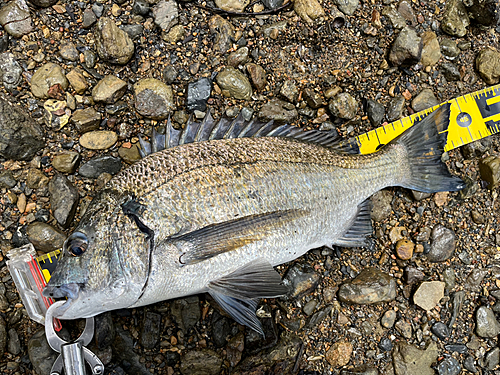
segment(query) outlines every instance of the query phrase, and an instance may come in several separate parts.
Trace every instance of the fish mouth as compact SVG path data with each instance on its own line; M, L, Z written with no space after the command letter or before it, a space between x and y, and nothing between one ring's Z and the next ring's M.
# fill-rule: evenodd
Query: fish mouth
M57 299L67 298L66 302L55 309L53 315L55 317L59 317L63 316L70 307L73 301L77 299L79 295L80 291L80 286L75 283L66 284L59 286L52 286L48 285L43 289L42 293L43 297Z

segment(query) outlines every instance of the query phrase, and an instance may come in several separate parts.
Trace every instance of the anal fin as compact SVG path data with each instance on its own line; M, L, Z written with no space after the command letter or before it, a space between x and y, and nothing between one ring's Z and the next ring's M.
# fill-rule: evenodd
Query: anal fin
M368 199L358 205L358 210L351 224L348 229L344 234L344 235L334 241L334 245L346 247L367 247L370 243L368 238L373 232L370 213L371 209L371 201Z

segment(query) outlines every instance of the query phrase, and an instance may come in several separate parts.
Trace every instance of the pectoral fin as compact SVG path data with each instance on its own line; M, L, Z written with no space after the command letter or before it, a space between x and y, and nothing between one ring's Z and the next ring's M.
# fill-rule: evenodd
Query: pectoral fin
M281 284L281 277L273 268L269 262L259 258L238 269L230 274L208 284L209 294L214 298L225 311L232 316L234 320L243 325L250 327L264 336L261 324L255 314L258 299L263 298L272 298L287 294L288 288Z

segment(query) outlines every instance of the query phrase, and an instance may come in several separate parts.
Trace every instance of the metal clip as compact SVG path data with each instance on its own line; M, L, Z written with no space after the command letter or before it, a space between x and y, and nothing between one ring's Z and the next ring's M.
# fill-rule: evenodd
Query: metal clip
M97 356L86 347L90 342L94 333L94 318L87 318L85 327L83 332L78 339L72 342L67 342L59 337L55 331L53 321L53 310L65 303L65 301L58 301L50 306L46 313L45 320L45 330L47 340L51 348L60 354L57 358L52 368L50 375L62 375L64 369L65 375L86 375L85 362L89 365L93 375L102 375L104 371L104 365Z

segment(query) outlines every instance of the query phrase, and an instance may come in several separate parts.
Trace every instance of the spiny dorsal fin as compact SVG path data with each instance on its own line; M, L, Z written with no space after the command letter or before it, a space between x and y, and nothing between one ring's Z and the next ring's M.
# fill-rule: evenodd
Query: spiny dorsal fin
M210 140L249 137L279 137L292 138L306 142L309 142L336 149L340 152L349 153L359 153L359 150L352 148L348 149L338 147L340 139L335 131L329 132L314 130L303 131L304 129L289 125L276 126L272 121L265 123L253 118L249 121L245 120L241 112L234 120L222 118L216 123L209 110L201 122L196 122L193 116L191 115L185 127L179 131L174 128L169 117L164 135L157 133L154 126L151 133L150 142L146 141L139 135L140 146L139 151L142 157L161 150L188 143L199 142Z

